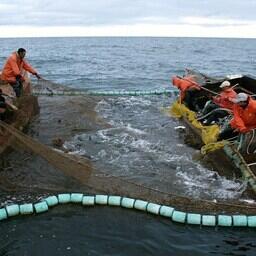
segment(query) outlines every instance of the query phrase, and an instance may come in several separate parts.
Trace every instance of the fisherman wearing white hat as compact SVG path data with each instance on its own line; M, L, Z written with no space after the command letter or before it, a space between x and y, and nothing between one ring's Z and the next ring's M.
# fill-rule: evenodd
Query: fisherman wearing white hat
M225 80L226 81L223 81L219 87L220 88L226 88L231 86L230 82Z
M245 133L255 128L256 128L256 100L254 100L245 93L239 93L237 96L233 101L235 104L233 109L234 115L233 119L231 121L231 126L233 129L237 129L240 133Z
M218 95L213 97L212 101L207 102L202 112L204 116L205 115L210 112L213 111L203 123L206 125L208 125L214 122L220 118L224 117L232 111L234 103L233 104L233 99L235 98L237 94L233 89L229 81L224 81L220 84L219 88L221 89L220 95L219 93Z
M249 95L245 93L238 93L236 97L236 98L233 99L232 102L237 104L238 102L239 104L240 105L248 105L244 103L248 103L249 97Z
M233 99L234 104L233 111L233 117L231 121L230 122L230 126L224 129L224 131L220 134L219 138L221 139L225 139L227 137L228 133L232 132L245 133L251 131L251 130L256 128L256 100L253 100L248 94L244 93L238 93L235 99Z

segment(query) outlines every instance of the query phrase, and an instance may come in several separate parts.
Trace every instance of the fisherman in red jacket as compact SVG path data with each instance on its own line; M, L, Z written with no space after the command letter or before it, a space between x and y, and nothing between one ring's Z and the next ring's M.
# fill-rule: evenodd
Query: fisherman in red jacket
M199 84L195 82L195 76L191 75L189 75L182 78L177 76L174 76L172 79L172 84L177 87L180 91L180 102L185 104L190 110L196 110L196 97L195 97L201 89Z
M232 128L236 130L241 133L245 133L251 130L256 128L256 100L254 100L246 94L244 93L239 93L237 97L234 101L236 104L234 105L233 112L234 116L230 123Z
M233 102L233 101L236 97L237 93L233 90L229 81L225 81L220 84L221 91L219 95L212 97L212 101L207 102L202 112L202 115L207 115L205 114L209 113L209 116L205 119L203 123L206 125L208 125L216 121L220 118L224 117L228 114L229 114L228 110L230 110L230 112L232 112L234 103ZM222 110L219 108L225 109L228 111ZM209 112L213 111L211 114Z
M233 107L233 117L228 127L227 127L221 132L219 137L220 139L224 139L233 135L239 133L246 133L256 128L256 100L253 100L250 96L245 93L240 93L236 95L238 96L232 101L235 103Z
M10 57L7 60L3 68L1 76L1 80L6 82L12 85L17 97L20 97L21 94L23 89L23 83L25 80L24 75L24 71L28 71L30 73L34 75L39 79L42 77L37 73L37 72L29 63L24 60L24 58L26 54L26 50L22 48L19 48L17 52L12 53Z

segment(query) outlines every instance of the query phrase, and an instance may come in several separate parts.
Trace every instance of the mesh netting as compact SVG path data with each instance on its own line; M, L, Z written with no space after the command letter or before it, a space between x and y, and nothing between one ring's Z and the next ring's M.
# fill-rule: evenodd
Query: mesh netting
M250 206L245 204L225 203L220 203L204 200L197 200L186 197L171 194L154 189L126 180L106 174L96 169L88 159L68 154L55 150L48 146L44 145L3 122L0 122L0 126L7 132L11 134L16 139L12 141L12 147L21 147L26 150L31 151L35 154L39 155L57 169L63 172L67 176L71 176L87 186L93 191L115 195L125 196L142 199L155 202L161 204L165 204L170 205L178 209L186 211L205 213L218 213L222 212L231 213L237 213L256 214L256 207Z
M42 157L53 166L58 169L65 173L66 175L70 175L75 177L80 180L87 180L92 168L89 160L77 156L71 155L66 154L60 151L55 150L50 147L43 144L33 139L32 138L11 126L1 121L0 126L4 128L7 132L12 134L17 140L12 140L8 143L12 143L12 146L17 147L24 148Z
M211 144L212 148L213 147L215 142L216 142L219 134L219 128L217 125L203 126L196 118L196 113L188 109L185 105L180 103L177 101L172 104L172 105L170 109L170 114L175 117L177 118L181 118L181 117L185 118L191 123L193 127L197 129L198 132L200 132L200 137L201 137L204 144Z

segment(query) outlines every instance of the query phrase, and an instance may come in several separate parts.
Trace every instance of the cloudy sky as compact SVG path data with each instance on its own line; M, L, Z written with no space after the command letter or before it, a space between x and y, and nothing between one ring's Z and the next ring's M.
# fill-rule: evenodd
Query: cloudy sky
M191 36L214 37L245 37L256 38L256 0L129 0L22 0L0 0L0 37L55 36Z

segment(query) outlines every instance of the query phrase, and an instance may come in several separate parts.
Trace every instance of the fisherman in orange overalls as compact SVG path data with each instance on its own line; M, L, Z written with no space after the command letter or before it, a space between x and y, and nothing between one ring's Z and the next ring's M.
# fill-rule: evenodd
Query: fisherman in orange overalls
M41 77L33 67L27 62L24 59L26 52L26 50L22 48L19 48L17 52L12 53L11 55L7 60L3 68L1 76L1 80L6 82L12 85L17 97L20 97L22 93L23 87L23 82L25 81L24 72L24 71L28 71L30 73L34 75L39 79L41 78Z
M239 93L235 99L232 101L235 103L233 109L233 117L231 121L230 120L230 125L223 131L220 134L219 138L222 139L226 138L228 134L233 133L246 133L256 128L256 100L253 100L250 96L245 93Z
M192 75L191 75L181 78L177 76L174 76L172 79L172 84L177 87L180 91L180 102L185 104L190 110L196 110L195 98L194 96L201 90L200 85L195 82L195 77Z
M248 95L244 93L239 93L234 101L235 104L233 110L234 116L230 123L232 128L235 129L241 133L245 133L251 130L256 128L256 100L254 100Z
M233 90L229 81L223 81L219 87L221 90L220 94L217 94L219 95L213 97L212 100L207 102L203 110L202 111L202 115L207 115L205 114L209 113L209 116L202 122L206 125L208 125L212 123L217 121L220 118L222 118L229 114L228 110L230 110L230 112L232 112L234 104L232 100L236 98L237 93ZM228 111L226 111L222 109L226 109Z

